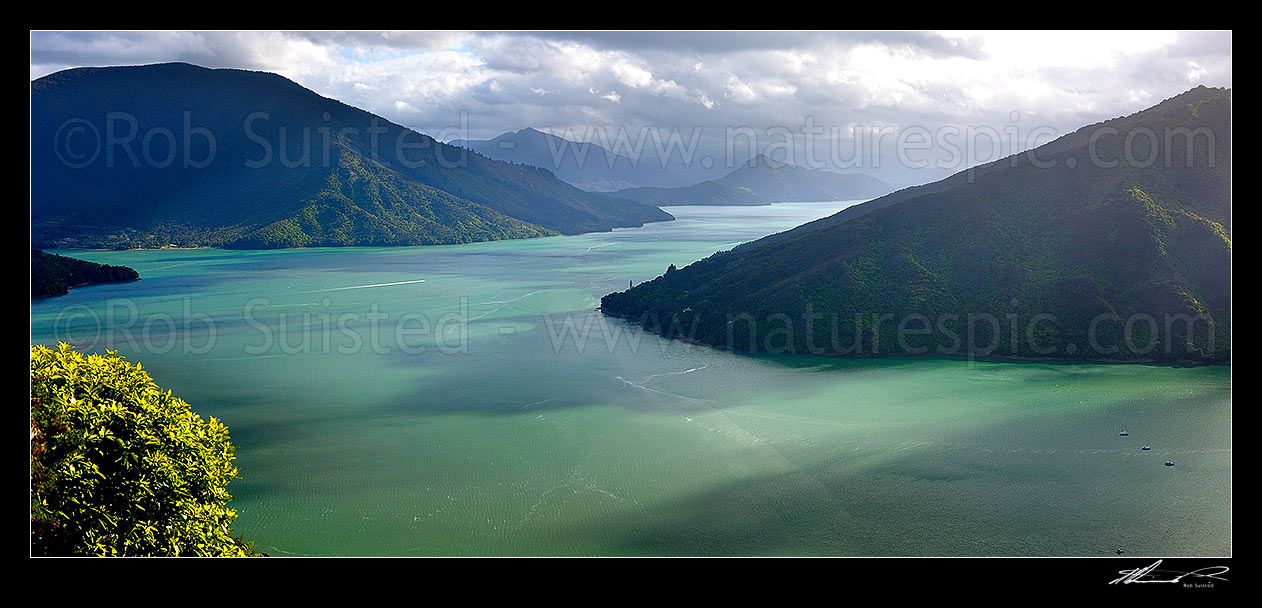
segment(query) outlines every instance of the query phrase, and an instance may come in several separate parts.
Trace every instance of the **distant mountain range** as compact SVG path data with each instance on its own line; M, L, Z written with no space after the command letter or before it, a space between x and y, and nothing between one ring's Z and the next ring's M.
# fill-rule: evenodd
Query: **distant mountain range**
M953 354L1095 359L1217 362L1230 361L1231 311L1231 90L1199 87L1146 110L1084 128L1042 146L932 183L899 191L792 230L737 247L602 299L603 312L637 320L651 329L741 351L874 355Z
M892 188L880 180L861 174L846 174L806 168L772 160L763 155L759 155L721 178L679 188L657 188L643 187L615 191L613 195L651 205L763 205L779 202L808 202L870 199L890 192Z
M70 288L94 284L139 280L139 275L134 269L123 266L105 265L32 249L31 254L31 298L65 295Z
M655 206L687 205L743 206L770 205L773 201L763 197L748 188L727 186L711 180L689 186L673 188L653 187L632 188L618 191L612 194L620 197Z
M172 63L142 66L70 69L31 82L31 233L35 245L126 247L210 245L245 248L357 245L443 244L600 231L674 219L656 207L581 190L540 168L502 162L448 145L364 111L317 94L275 74Z
M613 195L651 205L766 205L774 202L850 200L871 198L890 192L892 188L880 180L859 174L849 174L799 167L759 155L716 179L697 181L697 170L658 160L655 150L647 150L638 162L591 142L576 142L530 128L509 132L490 140L454 140L448 143L466 148L494 159L545 168L561 179L585 190L607 192Z
M715 181L719 184L734 188L748 189L773 202L808 202L867 199L883 195L893 190L888 184L866 175L854 173L838 173L817 169L812 169L772 160L763 155L759 155L725 176Z
M582 189L590 191L608 192L639 186L675 187L687 185L695 181L688 176L669 167L657 159L633 160L625 155L616 153L592 142L576 142L530 128L513 132L507 132L489 140L452 140L449 144L467 148L492 159L534 166L549 170L559 178Z

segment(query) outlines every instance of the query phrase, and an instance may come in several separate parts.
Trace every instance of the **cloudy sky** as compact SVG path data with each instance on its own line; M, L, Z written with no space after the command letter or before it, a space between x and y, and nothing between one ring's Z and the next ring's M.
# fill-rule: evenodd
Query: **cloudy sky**
M700 132L697 146L720 153L734 129L749 128L760 133L760 148L776 143L771 134L795 133L793 159L800 164L830 163L841 169L866 170L861 133L874 128L940 133L945 128L987 128L1016 134L1017 148L1036 145L1090 123L1138 111L1195 86L1231 87L1232 32L1042 32L187 32L151 31L143 32L31 32L30 78L72 67L183 61L209 67L234 67L276 72L316 91L445 140L464 135L478 140L527 127L598 141L624 135L630 141L651 128L664 140L673 128L686 140ZM804 141L815 141L814 158L805 158Z

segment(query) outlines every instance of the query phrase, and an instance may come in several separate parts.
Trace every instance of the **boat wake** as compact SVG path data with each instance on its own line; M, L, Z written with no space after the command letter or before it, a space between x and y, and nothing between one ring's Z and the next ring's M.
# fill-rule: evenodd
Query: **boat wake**
M425 282L425 279L373 284L358 285L300 292L301 293L316 293L336 291L361 289L401 285L421 283Z

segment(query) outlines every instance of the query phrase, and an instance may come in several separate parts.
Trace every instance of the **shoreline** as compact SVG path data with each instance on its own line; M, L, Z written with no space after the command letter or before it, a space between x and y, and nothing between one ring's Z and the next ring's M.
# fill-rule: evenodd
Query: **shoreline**
M916 354L902 353L833 354L817 352L796 352L774 353L755 351L751 352L720 347L697 340L683 337L668 337L644 327L630 317L604 311L598 306L594 311L607 316L623 320L645 332L665 339L708 348L723 352L754 357L776 358L783 357L808 357L837 360L891 360L940 359L1006 363L1090 364L1139 365L1162 367L1188 367L1231 366L1231 361L1167 360L1146 358L1142 359L1079 358L1057 357L1036 357L1021 355L971 354L929 352Z
M44 299L64 296L69 294L71 290L87 286L113 284L128 283L142 280L143 276L132 279L128 279L113 281L88 282L72 285L68 285L66 293L42 295L37 295L31 294L29 299Z

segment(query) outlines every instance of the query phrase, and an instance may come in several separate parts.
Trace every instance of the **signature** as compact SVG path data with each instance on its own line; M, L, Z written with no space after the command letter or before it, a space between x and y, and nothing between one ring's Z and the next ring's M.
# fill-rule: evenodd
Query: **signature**
M1203 568L1189 572L1181 572L1156 569L1163 561L1159 560L1147 567L1118 571L1123 575L1108 584L1153 583L1177 583L1188 577L1197 578L1205 578L1226 581L1221 575L1227 572L1229 568L1225 566L1214 566ZM1174 574L1173 578L1155 578L1160 575L1169 576Z

